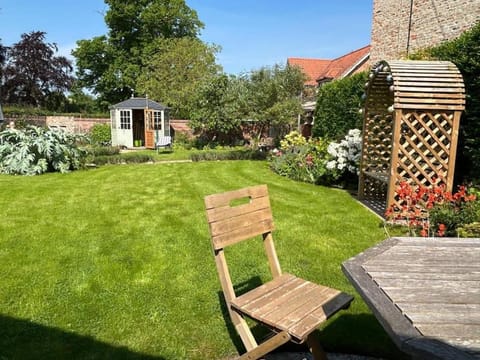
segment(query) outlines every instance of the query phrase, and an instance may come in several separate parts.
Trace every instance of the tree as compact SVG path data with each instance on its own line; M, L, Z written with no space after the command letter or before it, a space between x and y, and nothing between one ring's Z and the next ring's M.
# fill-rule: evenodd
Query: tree
M54 55L58 50L55 43L45 43L45 32L37 31L21 34L21 41L6 50L6 62L3 69L2 88L2 99L5 103L16 104L25 104L35 106L44 106L50 104L54 107L61 99L65 99L64 92L69 90L73 83L74 79L72 75L73 68L71 63L66 57Z
M213 80L203 84L199 92L191 126L205 136L206 140L232 144L241 138L241 127L242 121L249 124L248 129L256 143L264 133L266 129L273 127L281 133L288 132L290 126L295 122L298 115L302 110L299 96L304 84L304 75L298 68L284 67L277 65L271 68L264 67L238 77L232 76L220 75Z
M265 67L252 71L248 77L248 89L250 101L249 108L249 117L256 122L258 131L255 136L260 137L266 128L274 127L281 132L286 133L296 120L297 116L302 112L300 95L304 85L305 76L299 68L295 67L275 65L273 68Z
M241 119L244 118L242 112L240 99L246 94L246 89L241 79L223 74L219 74L208 81L204 81L199 88L195 106L190 125L195 132L199 133L202 140L207 143L219 143L223 145L231 145L241 138Z
M7 49L6 47L2 45L1 40L0 38L0 81L2 78L3 73L3 69L6 59L6 53Z
M105 18L106 26L110 29L108 35L96 37L90 40L81 40L77 42L77 48L72 52L77 61L77 75L82 86L86 87L91 90L107 103L113 103L123 100L131 95L135 91L136 81L140 75L143 65L144 53L157 38L166 38L197 37L203 25L198 19L196 12L188 7L183 0L104 0L109 7L106 13Z
M215 54L218 50L217 46L205 44L196 38L184 37L176 38L157 39L144 54L144 69L137 82L138 91L158 100L172 108L173 117L190 119L194 108L194 100L199 90L200 84L220 72L220 66L215 63Z

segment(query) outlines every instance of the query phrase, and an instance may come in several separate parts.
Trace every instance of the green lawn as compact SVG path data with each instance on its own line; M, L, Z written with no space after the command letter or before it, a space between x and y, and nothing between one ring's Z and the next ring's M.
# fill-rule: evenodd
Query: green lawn
M109 166L66 174L50 174L34 177L0 176L0 359L138 359L219 359L232 356L242 349L240 341L222 314L225 310L219 294L220 288L211 251L203 201L204 195L262 183L268 184L277 231L274 235L283 270L355 294L355 300L350 309L330 320L321 334L324 346L330 351L361 353L395 358L399 355L385 333L341 272L340 263L383 239L384 235L378 219L344 191L290 181L271 172L266 162L231 161L225 162L174 163ZM241 283L255 277L252 267L259 265L262 280L268 279L260 241L240 245L231 256L234 279Z

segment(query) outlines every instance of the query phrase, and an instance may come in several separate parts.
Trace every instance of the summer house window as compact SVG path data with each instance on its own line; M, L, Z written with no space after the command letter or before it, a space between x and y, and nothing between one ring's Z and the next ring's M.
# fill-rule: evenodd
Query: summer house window
M130 111L126 110L121 110L120 113L120 129L131 129L131 122L130 115Z
M161 112L156 111L153 115L154 119L154 129L157 130L162 130L162 125Z

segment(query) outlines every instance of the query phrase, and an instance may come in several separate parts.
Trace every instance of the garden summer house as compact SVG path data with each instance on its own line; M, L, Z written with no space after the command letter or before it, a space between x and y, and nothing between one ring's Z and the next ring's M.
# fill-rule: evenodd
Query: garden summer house
M159 139L170 135L170 131L169 108L159 103L147 98L133 97L129 99L112 106L110 111L111 125L112 145L129 148L135 146L143 146L150 149L154 149Z
M359 179L359 198L380 213L393 205L401 209L402 203L395 191L400 182L406 181L411 185L431 186L435 184L444 184L447 191L452 191L460 117L465 105L465 93L462 75L453 63L445 61L381 61L373 67L366 85L366 97L364 110L363 140Z

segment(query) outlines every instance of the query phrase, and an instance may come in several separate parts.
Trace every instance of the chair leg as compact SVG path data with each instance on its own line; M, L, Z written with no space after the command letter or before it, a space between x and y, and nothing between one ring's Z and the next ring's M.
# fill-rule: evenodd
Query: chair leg
M307 337L306 342L308 347L313 356L313 360L327 360L328 358L326 353L321 346L320 343L314 334L315 333L312 333Z
M290 335L286 331L282 331L284 332L279 333L267 340L260 344L255 348L249 351L238 358L238 360L256 360L262 357L273 350L286 343L291 339Z

